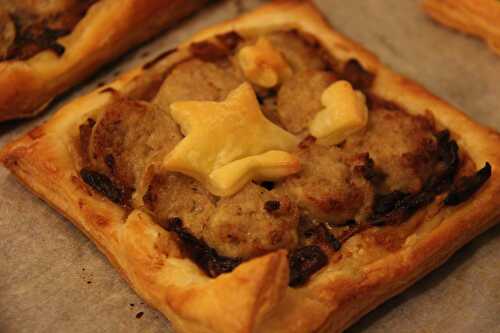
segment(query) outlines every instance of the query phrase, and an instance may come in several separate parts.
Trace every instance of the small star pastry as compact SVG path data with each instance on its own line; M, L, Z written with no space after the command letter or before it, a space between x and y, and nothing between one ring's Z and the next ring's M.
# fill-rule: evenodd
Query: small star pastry
M261 36L257 41L255 45L246 46L241 49L238 54L238 61L246 78L256 85L267 88L275 86L285 78L291 75L291 69L279 51L274 48L269 40Z
M221 102L185 101L173 103L170 107L172 117L181 127L186 136L166 157L162 166L167 170L179 172L190 176L202 182L214 195L227 196L234 194L250 180L274 180L297 172L301 169L298 159L288 152L294 150L298 144L298 139L290 133L282 129L270 121L261 113L256 96L250 84L244 83L229 94L226 100Z
M317 138L320 144L331 145L339 144L349 136L357 132L366 126L368 121L368 112L365 100L365 96L359 91L354 90L349 82L341 80L330 85L323 93L321 97L321 101L325 108L316 114L309 126L310 134Z

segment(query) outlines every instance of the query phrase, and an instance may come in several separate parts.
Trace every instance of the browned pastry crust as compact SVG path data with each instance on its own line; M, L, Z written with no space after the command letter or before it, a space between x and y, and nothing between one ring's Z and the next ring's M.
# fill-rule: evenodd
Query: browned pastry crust
M242 332L340 332L388 298L400 292L441 264L460 247L497 222L500 215L500 155L498 149L500 134L477 124L465 115L411 81L384 67L375 56L333 30L310 2L286 1L267 5L255 11L200 32L190 40L151 63L127 73L108 86L76 100L65 106L49 121L6 147L0 155L3 164L34 192L63 214L93 240L139 295L169 318L176 332L229 333ZM98 109L111 101L116 91L129 97L146 96L152 87L158 87L166 71L187 57L189 43L234 30L244 34L292 28L313 35L334 58L344 63L353 57L376 76L372 91L381 97L404 106L409 113L416 115L432 114L437 124L449 129L461 147L478 167L489 161L493 171L491 177L471 199L457 206L445 207L439 199L412 217L422 222L396 251L378 254L371 250L370 238L362 232L349 239L343 246L339 257L313 276L305 287L293 288L288 287L289 271L286 251L281 250L244 262L233 271L210 279L190 260L184 257L172 234L153 222L147 213L140 210L130 211L115 204L88 188L78 174L81 161L77 143L80 124L98 113Z
M445 25L458 30L481 38L488 43L489 47L495 52L500 54L500 2L496 0L426 0L423 4L424 10L433 18L437 21Z
M85 16L79 21L70 34L58 39L58 44L65 48L62 56L49 49L45 50L26 60L9 60L0 62L0 121L16 118L33 116L42 110L57 95L70 88L90 75L107 62L115 58L133 46L148 39L164 28L202 6L207 0L192 0L188 1L168 0L100 0L90 7Z

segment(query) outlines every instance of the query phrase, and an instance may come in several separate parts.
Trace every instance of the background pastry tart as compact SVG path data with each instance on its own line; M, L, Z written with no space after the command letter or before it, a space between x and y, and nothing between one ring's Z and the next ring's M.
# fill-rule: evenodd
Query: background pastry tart
M484 40L493 51L500 55L500 2L496 0L426 0L423 4L424 10L434 19L442 24L468 34L479 37Z
M132 47L150 38L176 21L186 16L203 5L208 0L191 0L187 1L165 0L46 0L33 1L26 0L3 0L0 4L0 121L9 119L33 116L42 110L53 98L72 87L95 72L98 68L122 54Z
M340 332L370 310L407 287L439 265L465 243L494 224L500 215L499 134L478 124L416 84L381 65L374 55L332 30L315 7L307 1L283 1L270 4L237 18L207 29L150 62L121 76L118 80L64 106L49 121L8 145L0 155L2 161L19 179L90 237L144 300L163 312L177 332Z

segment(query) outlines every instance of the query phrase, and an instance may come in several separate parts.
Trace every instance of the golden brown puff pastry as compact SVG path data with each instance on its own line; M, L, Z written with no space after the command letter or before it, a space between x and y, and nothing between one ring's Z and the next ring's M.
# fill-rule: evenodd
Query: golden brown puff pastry
M36 194L60 212L92 239L138 294L167 317L176 332L341 332L370 310L404 289L441 264L459 248L497 222L500 214L499 134L474 122L465 115L416 84L384 67L375 56L333 30L311 3L302 1L285 1L264 6L252 12L202 31L178 47L140 68L130 71L111 84L66 105L47 122L6 147L0 155L3 164ZM326 68L344 68L340 75L370 96L369 138L361 142L369 147L377 144L377 132L370 131L370 123L381 117L389 128L398 128L391 141L405 135L404 128L413 131L420 127L418 139L426 145L410 148L416 141L404 143L398 149L416 151L435 142L425 137L429 126L448 130L437 139L449 148L445 154L457 168L457 147L460 147L460 170L483 170L467 179L483 186L456 187L436 195L406 221L365 228L347 236L337 234L338 245L327 256L309 252L310 257L322 258L323 262L306 280L294 270L297 263L288 264L296 238L278 249L251 256L244 261L213 255L210 249L195 240L193 234L205 232L203 228L186 233L178 222L163 228L154 217L167 207L155 207L154 203L163 196L180 205L192 201L193 207L181 219L201 220L199 225L207 226L205 213L222 204L229 211L236 209L241 219L241 209L255 212L253 196L260 195L253 182L234 196L217 199L191 178L173 173L154 184L167 184L177 177L180 181L172 194L142 184L159 174L147 175L153 169L131 163L130 155L115 155L121 158L106 158L107 154L82 154L82 150L96 153L99 149L113 152L132 151L150 161L155 159L150 150L138 152L133 139L137 133L131 119L150 112L148 118L159 124L158 105L187 94L191 100L228 101L241 80L241 73L221 74L221 68L231 68L228 63L220 60L220 50L211 42L232 45L241 37L254 40L256 35L266 35L280 51L292 71L326 70L321 59L328 59ZM318 146L311 137L305 137L294 154L301 164L303 172L287 178L264 195L275 198L265 203L266 210L280 213L293 219L297 209L279 195L299 186L306 176L318 176L324 161L315 161L327 153L332 164L342 164L350 150L360 149L358 142L364 134L360 132L350 136L344 143L332 146ZM392 170L403 170L413 158L404 152L405 159L391 161L390 147L378 147L373 156L376 165L382 161L389 161L379 166L393 177L376 191L390 191L402 176ZM288 35L277 37L283 30L304 36L323 51L320 58L313 58L306 47L291 53L298 42L287 41ZM99 145L96 138L107 136L109 125L114 123L132 129L117 141L105 140ZM352 184L363 193L369 179L374 182L379 178L374 170L360 168L364 177L352 177ZM198 255L210 259L207 266L198 266L186 250L185 243L197 246ZM164 123L172 134L161 139L176 144L182 139L169 119ZM135 189L135 195L114 188L109 178L117 179ZM115 104L131 113L131 117L119 122L108 121L122 116L113 112ZM263 83L287 81L287 70L277 75L268 75ZM332 209L348 215L350 210L360 212L367 208L333 205ZM151 101L161 86L169 88L156 105L138 100ZM304 90L324 87L324 80L310 80ZM82 166L90 163L102 173L81 173ZM195 78L207 87L189 95ZM274 108L264 101L261 107L271 120ZM417 181L405 183L405 188L427 190ZM361 199L350 186L347 203ZM257 221L266 225L268 217L247 220L253 229ZM332 182L336 175L332 172L328 179L335 188L346 188L345 184ZM307 102L314 92L295 95ZM341 173L347 175L355 171L342 166ZM359 157L365 166L370 164L368 156ZM330 189L321 183L313 188L326 191ZM185 190L192 190L197 196L186 196ZM129 165L128 172L122 173L121 165ZM238 247L224 249L228 255ZM410 168L405 174L420 174ZM301 203L300 191L296 198L289 198ZM277 55L274 63L284 65ZM308 196L306 204L317 202ZM148 147L155 147L156 142L148 142ZM249 247L244 250L250 253L255 248ZM307 265L308 253L302 257ZM390 125L396 120L401 126Z
M0 6L0 121L16 118L32 116L39 112L55 97L90 75L107 62L115 58L133 46L148 39L175 21L187 15L207 2L203 0L178 1L172 0L147 0L143 1L131 0L120 1L114 0L93 0L77 1L71 0L44 1L5 1Z
M481 38L488 43L489 47L495 52L500 54L500 2L496 0L426 0L423 4L425 11L433 18L437 21L445 25L458 30Z

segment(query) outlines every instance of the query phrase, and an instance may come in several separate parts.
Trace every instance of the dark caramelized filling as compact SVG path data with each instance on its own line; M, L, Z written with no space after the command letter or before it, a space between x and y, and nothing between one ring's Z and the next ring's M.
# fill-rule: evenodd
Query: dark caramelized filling
M254 237L269 237L269 242L259 243L255 253L263 253L262 247L280 243L289 225L293 226L297 241L289 245L290 286L300 286L307 282L312 275L328 263L330 255L338 251L349 238L363 231L392 229L409 220L417 211L434 202L438 195L448 192L443 205L458 205L472 196L491 176L491 168L488 163L473 175L465 175L456 180L467 155L462 152L447 130L437 132L433 121L421 116L412 116L401 106L376 95L370 90L376 77L353 58L341 67L336 59L327 59L319 44L293 31L272 34L268 37L284 56L297 75L293 84L285 81L280 88L266 89L255 87L264 115L284 128L299 117L294 115L306 109L316 112L320 105L317 91L339 78L346 80L366 95L371 119L375 118L365 131L334 147L319 148L314 137L304 135L296 156L303 157L304 165L312 160L309 171L273 182L252 183L235 203L229 198L215 198L191 178L174 174L153 176L143 196L145 206L166 230L176 234L184 253L211 277L231 271L248 257L227 255L227 245L249 246L253 242L243 238L256 230L244 229L237 225L242 219L253 224L260 223L268 234ZM127 120L119 107L107 116L105 137L99 143L104 147L114 147L115 154L98 156L105 166L100 166L108 175L89 168L89 144L99 125L91 119L80 127L80 141L84 166L81 175L85 182L115 203L124 205L130 201L131 190L117 181L116 170L125 170L136 165L133 154L151 156L151 140L154 130L164 120L150 116L150 125L145 125L148 112L135 110L143 126L139 131L134 121ZM228 61L246 41L238 33L230 32L209 40L191 44L192 58L170 69L165 80L169 85L166 98L169 103L178 100L221 100L243 80L240 70L234 70L234 62ZM182 138L175 125L164 125L162 141L173 146ZM396 250L400 236L389 233L378 237ZM293 116L279 114L278 109L286 106ZM132 136L126 147L121 137ZM388 184L392 177L405 183ZM288 90L286 95L279 92L285 84ZM371 132L374 142L364 141ZM338 194L344 190L353 192L345 196ZM297 182L288 187L284 186L287 181ZM373 130L382 125L382 134ZM277 223L283 223L283 229L276 229ZM366 201L368 206L358 205L359 201ZM398 155L394 159L390 151L396 151ZM145 130L151 137L141 137ZM146 146L145 151L138 149L138 145ZM220 236L221 244L212 240ZM314 209L327 213L320 216ZM144 166L137 175L147 171ZM157 60L143 68L155 65ZM218 216L214 223L211 216Z
M200 42L197 42L190 45L190 50L193 55L197 58L202 59L200 60L211 62L226 58L229 54L229 52L226 48L211 42L204 41Z
M234 50L243 39L239 34L233 31L227 33L218 35L217 34L216 38L226 49L230 50Z
M266 202L265 203L265 210L271 213L272 212L276 211L280 209L280 202L275 200L271 200Z
M195 57L204 61L211 62L215 62L222 59L223 60L227 58L234 50L243 39L240 35L233 31L226 33L217 35L213 41L203 41L192 43L190 47L191 54Z
M369 157L369 154L366 154L364 164L355 167L363 176L365 179L376 185L381 183L382 182L383 182L386 177L386 176L383 171L382 171L376 167L374 162L372 158Z
M418 209L422 208L432 202L437 194L439 194L449 189L458 170L460 162L458 152L458 146L455 141L450 139L449 131L442 131L437 134L438 149L437 153L438 157L437 171L426 183L421 191L417 193L405 193L398 190L388 194L376 196L374 210L373 214L369 222L373 225L395 224L403 222L413 215Z
M328 256L323 252L319 246L315 245L309 245L298 249L290 253L289 258L289 267L290 271L289 282L290 286L294 287L302 285L308 281L309 277L326 265L328 262Z
M428 180L425 185L425 191L439 194L449 189L458 171L460 165L459 148L455 140L450 139L450 134L447 129L436 134L438 146L437 156L438 158L438 162L435 173Z
M186 255L201 268L211 277L215 277L223 273L226 273L231 271L241 263L241 259L237 258L231 258L219 255L215 249L209 247L204 241L198 239L191 234L188 229L184 228L183 225L182 220L178 218L171 218L165 222L164 226L166 230L175 233L181 242L181 246Z
M490 163L486 162L485 166L481 169L477 171L474 175L470 176L464 176L459 179L452 187L450 191L444 201L444 205L454 206L464 202L471 197L474 193L478 191L486 181L490 178L491 174L491 168Z
M374 82L375 76L371 73L364 69L362 65L355 59L351 59L345 64L341 74L341 78L350 82L352 86L356 89L364 91L365 90L369 90Z
M80 172L80 176L84 181L86 183L99 193L103 195L113 202L117 204L125 206L130 199L130 192L123 189L118 185L112 182L107 176L92 170L86 168L82 168Z
M365 92L366 99L367 105L370 110L377 109L382 109L394 111L402 111L405 109L402 107L394 102L386 100L377 96L374 94L369 92Z

